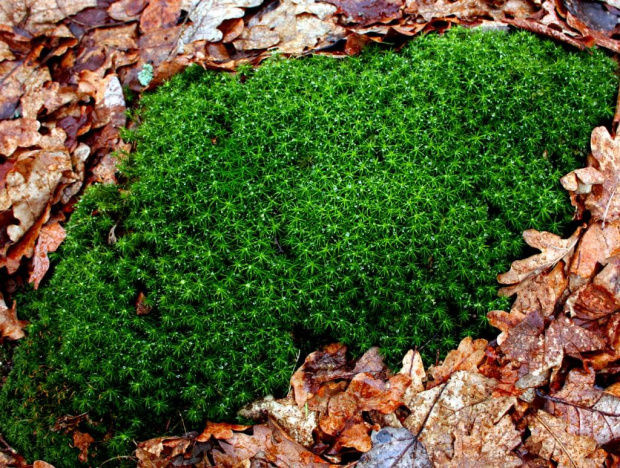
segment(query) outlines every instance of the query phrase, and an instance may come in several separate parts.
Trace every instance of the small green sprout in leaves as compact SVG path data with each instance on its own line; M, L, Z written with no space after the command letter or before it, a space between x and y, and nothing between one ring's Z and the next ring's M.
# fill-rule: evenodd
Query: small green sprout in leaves
M20 315L33 323L14 354L14 367L0 393L0 433L30 459L42 458L58 466L77 466L76 455L66 436L49 430L57 417L87 411L94 424L88 431L104 443L97 444L92 464L132 451L134 440L201 428L204 421L232 418L239 406L267 393L284 394L296 359L325 343L342 340L355 354L377 344L394 367L409 348L420 347L428 358L454 347L464 335L486 333L485 313L509 307L507 300L498 298L495 277L524 253L521 232L528 228L565 230L572 212L558 178L584 163L591 129L611 119L617 86L614 63L600 51L577 53L525 33L487 33L456 30L442 36L419 37L398 53L371 48L359 57L340 60L323 57L272 61L237 74L220 74L192 68L143 98L139 112L143 124L129 136L138 147L123 169L124 187L98 186L87 191L68 225L68 240L53 257L55 270L46 287L19 296ZM152 308L148 315L136 315L136 300L141 291ZM116 243L108 243L108 234L115 225Z

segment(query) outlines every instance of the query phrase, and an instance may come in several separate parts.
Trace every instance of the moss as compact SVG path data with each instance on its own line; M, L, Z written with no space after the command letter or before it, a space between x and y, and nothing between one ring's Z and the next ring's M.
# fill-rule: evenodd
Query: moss
M236 75L218 74L193 68L144 98L139 113L143 123L134 135L139 149L125 168L126 187L103 186L91 188L78 205L50 282L38 292L28 291L19 298L21 315L33 322L15 357L15 366L0 397L3 435L32 459L39 456L62 467L77 457L64 436L48 431L56 417L88 411L95 425L87 429L100 439L111 429L114 437L94 449L102 459L132 450L132 441L188 428L199 429L205 419L231 418L240 404L270 392L284 393L298 357L324 342L341 340L357 352L378 344L393 366L408 348L422 347L428 357L453 347L463 335L486 333L485 312L509 305L496 297L495 277L524 252L520 233L529 227L562 233L572 212L558 181L563 174L583 164L591 129L612 117L617 82L614 63L601 52L575 53L525 33L484 33L459 30L443 36L420 37L399 53L371 49L358 58L338 60L322 57L288 60L274 58L257 70ZM136 297L143 291L152 310L147 316L136 316ZM119 241L106 242L113 225Z

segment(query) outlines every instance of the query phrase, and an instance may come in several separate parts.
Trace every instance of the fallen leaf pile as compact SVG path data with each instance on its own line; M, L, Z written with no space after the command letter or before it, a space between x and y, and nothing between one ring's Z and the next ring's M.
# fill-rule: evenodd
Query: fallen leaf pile
M441 364L425 370L418 352L409 351L398 374L391 374L374 348L357 361L348 361L345 348L336 344L310 355L292 378L290 395L283 400L266 399L243 409L243 416L263 422L252 427L209 422L203 432L155 439L140 443L135 454L141 466L326 466L355 464L359 467L424 466L611 466L620 461L620 385L618 381L620 349L620 144L602 127L592 134L592 153L586 168L573 171L562 179L576 209L576 218L587 220L568 240L546 232L525 231L525 240L542 253L514 263L510 271L499 277L504 295L517 297L511 311L490 311L489 321L502 332L494 342L466 339ZM24 276L38 288L49 267L48 253L56 250L66 236L62 226L82 188L92 182L115 183L114 151L129 152L119 133L126 124L126 92L152 89L193 62L210 69L233 71L242 63L257 64L276 49L283 54L357 54L369 41L398 43L421 32L444 30L454 24L489 27L517 26L584 48L595 44L620 53L616 28L620 5L616 0L601 3L552 0L324 0L170 0L21 0L0 6L0 265L12 278L2 286L9 296ZM0 303L0 339L20 339L25 325L2 299ZM26 466L25 461L0 438L0 466ZM87 461L91 435L70 427L81 460ZM51 466L37 460L35 467Z

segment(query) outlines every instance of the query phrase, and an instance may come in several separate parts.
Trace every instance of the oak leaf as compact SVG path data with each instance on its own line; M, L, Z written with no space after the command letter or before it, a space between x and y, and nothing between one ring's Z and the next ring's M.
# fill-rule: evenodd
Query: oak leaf
M596 441L590 437L571 434L568 430L567 425L561 420L541 410L539 410L529 418L528 426L531 432L531 436L526 442L526 446L532 454L537 454L545 460L557 462L559 468L596 468L601 467L606 456L605 452L598 448Z
M337 24L334 14L338 8L330 4L311 0L284 0L272 9L267 9L250 19L241 35L233 43L235 48L240 51L257 50L277 47L280 52L294 54L301 53L308 49L313 49L328 46L346 37L346 30Z
M496 433L491 427L500 422L508 412L516 403L516 397L493 397L493 391L497 384L494 379L490 379L476 372L466 371L458 371L445 383L420 393L406 403L411 413L404 422L404 426L423 443L434 465L444 466L456 456L455 431L459 431L463 439L477 432L483 433L493 441ZM506 444L508 454L521 440L512 436L513 432L509 431L504 434L511 434ZM501 431L507 430L512 425L502 422Z
M38 289L39 285L49 268L50 262L47 253L56 251L66 237L66 230L55 220L44 225L40 232L35 249L31 269L29 276L29 282L34 284L34 288Z
M537 274L552 268L558 263L563 260L568 262L581 235L582 227L579 227L569 239L563 239L557 235L547 232L542 232L531 229L524 231L523 237L527 244L542 251L541 253L522 260L513 261L509 272L498 275L498 281L502 284L514 284L522 281L532 275Z
M562 389L546 398L544 410L563 420L567 425L567 429L570 433L591 438L595 440L600 446L620 440L620 398L610 392L601 390L595 386L595 373L591 371L585 371L578 369L572 369L569 373Z
M563 315L553 321L546 327L544 318L539 311L533 311L527 315L524 320L508 332L501 348L507 358L520 362L527 373L517 385L523 388L542 385L548 380L548 371L559 368L566 354L579 359L583 353L602 350L606 345L606 341L590 331L575 324L573 320Z
M313 433L318 426L318 413L307 408L300 408L291 397L275 401L272 396L250 404L241 409L239 413L240 416L257 421L267 416L272 419L295 441L302 446L309 447L313 445L314 441Z
M8 157L12 155L18 147L28 147L37 145L41 138L41 134L39 133L40 123L36 120L32 118L24 118L14 120L0 121L0 154Z
M583 189L584 194L579 196L584 200L585 209L590 211L594 220L609 222L620 218L620 195L617 190L620 183L620 142L612 138L605 127L597 127L591 133L591 144L592 156L595 161L594 169L588 170L589 178ZM571 179L568 184L569 188L574 188L574 184ZM580 209L579 199L573 203ZM583 172L579 175L575 174L578 178Z
M373 431L371 437L373 444L373 448L368 452L363 454L356 466L359 468L430 468L433 466L423 444L417 440L411 432L404 428L385 427L379 431Z
M487 316L491 325L501 330L501 334L497 338L497 342L501 345L505 339L508 331L520 323L528 313L534 310L539 310L545 318L550 315L556 310L558 301L565 292L568 281L564 272L565 262L561 261L550 271L531 276L514 285L502 288L497 293L503 297L509 297L515 294L517 295L509 313L498 310L490 311Z
M433 380L428 384L427 389L428 389L445 382L455 371L476 371L478 366L485 357L485 352L488 342L483 339L474 340L470 337L465 337L459 344L458 348L449 352L441 365L431 367L428 372L432 376Z
M164 29L176 26L181 13L181 0L150 0L147 7L144 10L140 16L140 28L144 34L152 31Z
M50 202L65 173L72 173L72 167L69 153L64 148L54 150L34 150L21 153L6 177L6 185L0 192L0 210L4 211L12 208L14 216L18 223L7 226L7 233L13 243L19 240L34 224Z
M216 439L228 439L234 436L233 431L244 431L250 428L250 426L225 423L219 423L207 422L206 426L203 432L194 439L198 442L207 442L212 437Z

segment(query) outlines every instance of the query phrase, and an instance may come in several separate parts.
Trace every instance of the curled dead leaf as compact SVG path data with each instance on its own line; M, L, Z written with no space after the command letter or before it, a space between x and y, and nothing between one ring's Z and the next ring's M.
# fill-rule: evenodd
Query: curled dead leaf
M10 309L6 305L4 300L0 295L0 342L4 339L15 340L21 339L25 336L23 329L28 323L27 321L17 320L16 305L15 301Z

